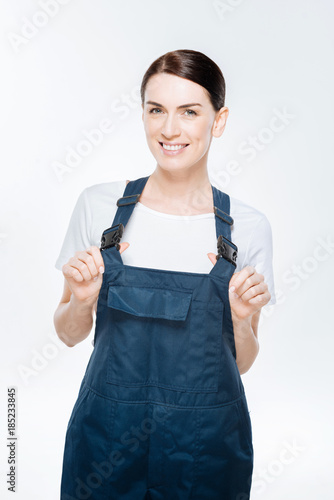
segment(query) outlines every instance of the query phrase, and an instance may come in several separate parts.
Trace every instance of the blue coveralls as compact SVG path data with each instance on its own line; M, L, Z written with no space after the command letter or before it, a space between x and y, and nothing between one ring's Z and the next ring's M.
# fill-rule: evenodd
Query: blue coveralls
M253 468L252 428L244 388L237 366L228 288L236 264L223 257L219 258L209 274L154 269L125 265L116 246L101 251L105 267L102 284L98 298L94 346L66 431L61 487L61 500L145 500L249 500ZM223 234L226 243L237 253L237 248L231 241L230 197L212 185L217 238ZM118 208L112 225L126 224L149 177L143 177L128 183L122 197L117 201ZM189 241L189 253L194 243Z

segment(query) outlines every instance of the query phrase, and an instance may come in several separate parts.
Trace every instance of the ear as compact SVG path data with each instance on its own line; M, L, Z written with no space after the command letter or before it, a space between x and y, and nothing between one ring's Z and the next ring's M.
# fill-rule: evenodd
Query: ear
M229 110L227 107L223 107L216 113L216 117L213 126L212 131L212 135L215 137L220 137L222 134L225 128L226 122L229 114Z

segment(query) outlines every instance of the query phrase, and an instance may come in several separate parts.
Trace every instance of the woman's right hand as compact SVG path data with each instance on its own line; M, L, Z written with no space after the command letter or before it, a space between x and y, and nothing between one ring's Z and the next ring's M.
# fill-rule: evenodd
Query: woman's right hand
M70 258L68 262L62 266L62 271L65 278L72 293L77 300L81 302L85 302L92 305L97 301L102 283L102 275L104 271L104 263L100 249L96 246L92 246L84 251L77 251L74 256ZM122 253L129 245L128 241L121 243L119 252Z

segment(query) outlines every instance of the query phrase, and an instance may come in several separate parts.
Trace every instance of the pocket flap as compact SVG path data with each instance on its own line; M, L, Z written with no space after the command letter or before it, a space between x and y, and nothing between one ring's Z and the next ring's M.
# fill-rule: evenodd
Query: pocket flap
M117 309L136 316L143 317L160 318L172 320L184 320L186 319L192 296L192 292L181 292L176 290L130 286L110 285L108 291L108 306L112 308Z

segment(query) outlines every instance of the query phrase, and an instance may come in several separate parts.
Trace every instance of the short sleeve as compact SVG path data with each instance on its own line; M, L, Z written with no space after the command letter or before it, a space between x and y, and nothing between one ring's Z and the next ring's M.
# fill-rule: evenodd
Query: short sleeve
M72 213L62 246L58 257L54 266L61 271L63 265L78 251L84 250L90 246L91 246L90 240L89 229L91 226L91 215L88 202L87 192L87 188L80 193Z
M248 248L246 254L246 265L251 265L255 268L257 272L263 275L269 291L271 295L271 299L267 304L272 305L276 303L275 289L273 267L273 247L271 226L267 217L263 215L255 227L250 237Z

